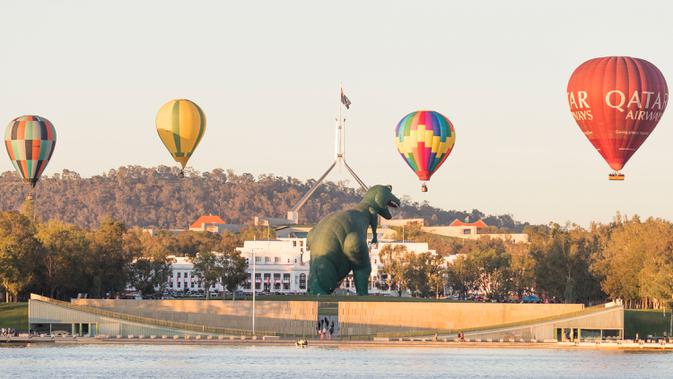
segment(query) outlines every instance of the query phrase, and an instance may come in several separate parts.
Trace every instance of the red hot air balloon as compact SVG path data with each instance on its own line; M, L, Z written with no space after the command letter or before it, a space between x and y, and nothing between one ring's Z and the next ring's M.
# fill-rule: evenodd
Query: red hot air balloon
M592 59L583 63L573 73L568 83L567 94L571 113L582 131L615 172L608 177L612 180L623 180L624 176L619 172L652 132L661 118L668 102L668 91L665 79L657 67L645 60L637 58L613 56Z

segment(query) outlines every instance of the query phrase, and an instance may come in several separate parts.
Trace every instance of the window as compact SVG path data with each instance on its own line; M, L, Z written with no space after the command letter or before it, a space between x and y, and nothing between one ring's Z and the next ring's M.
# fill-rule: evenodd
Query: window
M177 283L177 288L180 288L181 287L181 283L179 280Z
M297 245L297 241L293 241L293 247L296 247Z
M263 286L264 291L270 291L271 289L271 274L269 273L264 273L263 276L264 277L263 284L264 288Z
M245 281L243 285L243 288L246 289L251 289L251 274L248 273Z
M260 289L261 283L261 273L256 273L255 276L255 289L258 290Z
M287 261L288 265L290 263L290 259L288 257Z
M299 287L301 290L305 290L306 288L306 274L302 273L299 277Z
M169 283L169 287L172 288L173 288L173 283L171 280Z
M280 257L274 257L274 263L278 264L279 262L280 264Z
M271 258L267 256L268 257L264 257L264 261L265 263L269 263L271 262Z
M273 286L274 290L280 290L281 288L281 274L279 273L274 273L273 276Z
M283 276L282 286L283 290L289 290L290 288L290 274L288 273L284 273Z
M178 272L177 274L177 278L181 278L181 272Z
M256 256L255 259L255 263L261 263L262 261L262 257Z
M468 235L471 234L471 229L463 229L463 233L464 235Z
M195 287L195 283L193 282L191 282L190 285L191 288L194 288Z

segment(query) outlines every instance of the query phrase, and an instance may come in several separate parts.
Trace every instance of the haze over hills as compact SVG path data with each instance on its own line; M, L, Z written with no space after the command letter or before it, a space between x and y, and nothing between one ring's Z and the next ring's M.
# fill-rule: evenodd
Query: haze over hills
M254 216L285 217L287 212L313 184L313 179L306 182L290 177L281 177L270 174L257 177L247 173L236 174L231 170L216 169L203 173L193 170L186 170L185 178L179 179L177 168L164 166L149 168L138 166L124 166L86 179L70 169L41 179L34 193L34 204L36 217L41 220L58 219L85 227L94 227L107 215L133 226L164 228L185 228L199 216L205 214L218 214L228 223L250 223ZM516 221L509 215L486 215L476 209L469 212L441 209L403 197L401 207L393 213L395 218L423 218L427 225L449 224L454 218L475 220L482 217L491 226L518 232L529 224ZM362 193L341 183L328 182L321 187L300 211L300 222L311 223L332 212L337 211L360 201ZM26 197L28 189L15 172L8 171L0 174L0 185L3 195L0 199L0 210L14 210L19 208Z

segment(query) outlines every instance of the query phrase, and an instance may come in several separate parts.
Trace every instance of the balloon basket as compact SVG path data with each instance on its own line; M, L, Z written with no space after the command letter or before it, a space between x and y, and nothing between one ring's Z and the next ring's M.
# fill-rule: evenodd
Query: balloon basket
M426 184L422 184L421 188L421 192L425 192L424 193L428 191L427 185Z
M623 181L625 177L624 174L618 173L613 173L609 174L609 180L612 181Z

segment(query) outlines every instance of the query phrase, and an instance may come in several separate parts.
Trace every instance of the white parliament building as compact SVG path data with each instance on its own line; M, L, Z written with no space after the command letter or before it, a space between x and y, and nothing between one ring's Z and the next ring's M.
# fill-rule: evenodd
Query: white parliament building
M253 270L255 273L255 287L257 292L289 294L306 293L309 271L310 253L306 248L306 238L297 238L289 237L272 240L245 241L243 246L236 249L245 258L248 265L248 280L238 289L246 293L251 293ZM432 252L426 243L403 242L385 241L371 247L370 254L372 269L369 286L369 292L373 294L380 293L389 293L385 285L386 277L378 253L385 245L404 245L409 252L419 253ZM173 257L172 273L168 283L167 289L177 291L194 291L203 290L201 282L193 273L193 266L190 259L186 257ZM341 290L345 292L356 292L351 274L342 283ZM224 290L219 282L210 290L219 292Z

